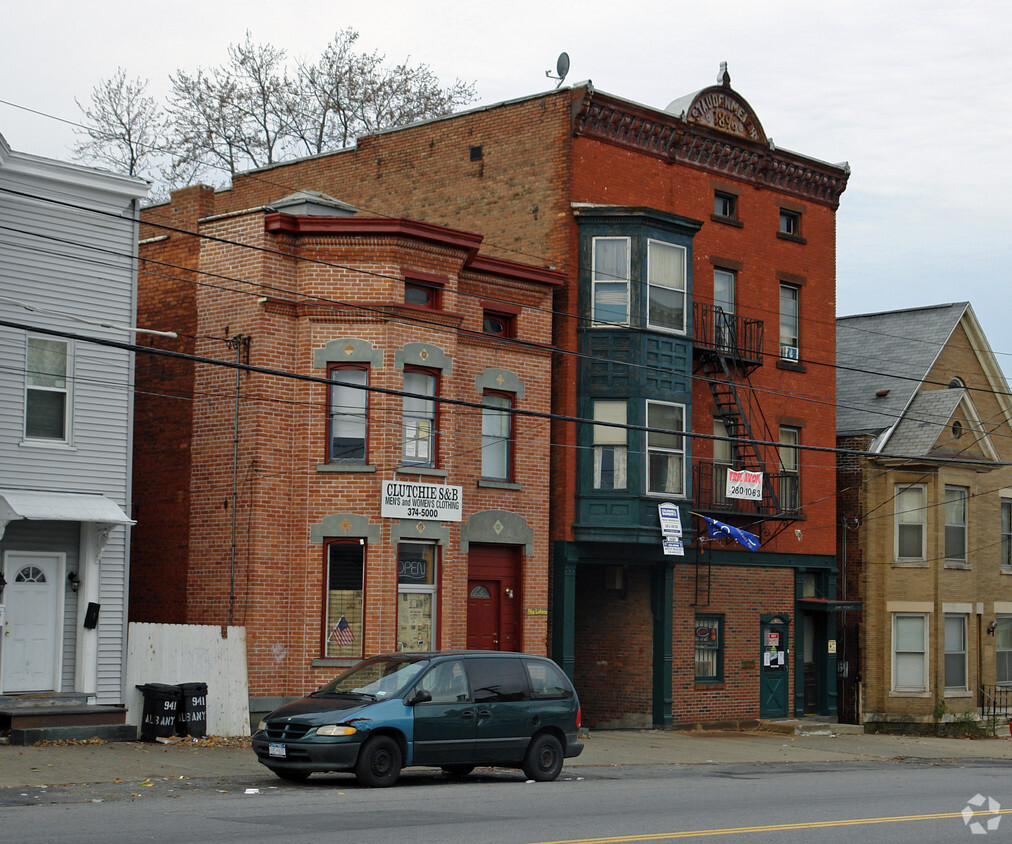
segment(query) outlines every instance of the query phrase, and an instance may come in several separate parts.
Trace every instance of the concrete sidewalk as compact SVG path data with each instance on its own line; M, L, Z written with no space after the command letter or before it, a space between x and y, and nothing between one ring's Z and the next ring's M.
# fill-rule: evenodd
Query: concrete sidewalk
M579 758L566 760L566 770L607 766L882 761L893 759L995 759L1012 761L1012 740L1008 736L981 740L871 735L844 731L843 725L819 729L816 734L762 731L753 732L633 730L595 731L585 734L585 749ZM257 762L251 749L232 739L225 745L199 746L192 739L173 744L130 742L88 745L0 746L0 788L118 782L139 784L160 779L212 779L247 778L250 783L274 780L273 776Z

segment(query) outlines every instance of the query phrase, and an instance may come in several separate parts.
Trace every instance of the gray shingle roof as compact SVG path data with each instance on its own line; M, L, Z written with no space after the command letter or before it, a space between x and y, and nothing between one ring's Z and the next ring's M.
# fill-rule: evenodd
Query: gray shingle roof
M837 435L865 433L879 435L898 421L969 305L964 302L919 308L837 318Z
M966 389L933 389L922 391L916 395L890 437L886 450L891 453L906 455L926 455L933 451L934 445L939 439L966 393Z

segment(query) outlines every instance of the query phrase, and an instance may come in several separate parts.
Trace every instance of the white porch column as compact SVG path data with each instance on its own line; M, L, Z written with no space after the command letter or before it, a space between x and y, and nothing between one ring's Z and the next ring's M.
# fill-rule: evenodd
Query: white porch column
M116 526L106 523L82 522L80 531L79 570L80 586L77 595L77 612L75 682L74 691L94 696L97 690L98 629L85 629L84 624L88 603L93 602L98 603L100 596L101 552L108 540L110 532Z

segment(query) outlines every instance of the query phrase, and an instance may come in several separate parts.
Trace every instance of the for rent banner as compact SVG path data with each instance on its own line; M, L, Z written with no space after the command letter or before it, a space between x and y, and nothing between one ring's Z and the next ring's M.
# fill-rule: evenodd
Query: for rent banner
M762 501L763 472L750 472L746 470L738 471L729 469L727 473L726 498L745 499Z
M413 518L446 521L462 521L462 487L440 484L417 483L394 481L384 481L380 514L384 518Z

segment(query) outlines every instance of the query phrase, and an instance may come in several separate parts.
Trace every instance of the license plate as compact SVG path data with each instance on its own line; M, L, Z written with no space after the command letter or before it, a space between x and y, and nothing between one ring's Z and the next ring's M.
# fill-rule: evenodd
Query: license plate
M269 756L273 757L286 758L286 748L284 744L276 743L269 743Z

